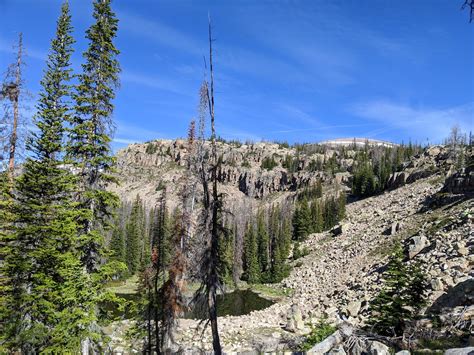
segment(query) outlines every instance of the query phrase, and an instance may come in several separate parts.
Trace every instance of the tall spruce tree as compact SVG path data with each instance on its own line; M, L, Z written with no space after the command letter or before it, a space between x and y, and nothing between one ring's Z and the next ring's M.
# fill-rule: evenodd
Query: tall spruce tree
M257 218L257 230L258 252L258 257L261 274L264 281L268 280L269 262L269 237L266 223L265 219L265 215L263 211L259 211Z
M112 101L115 96L115 90L118 85L119 64L116 57L119 53L113 42L116 35L118 22L111 8L111 0L95 0L93 4L93 16L95 21L86 32L86 37L89 41L89 46L84 54L85 62L82 66L83 73L79 75L79 80L74 97L76 103L75 112L71 120L71 129L69 135L68 156L79 172L80 186L79 200L81 207L90 210L89 215L82 221L83 233L81 239L82 261L88 273L96 272L100 267L101 258L104 254L104 240L99 230L105 226L113 207L119 202L115 194L106 190L106 186L114 180L111 174L115 158L111 157L110 136L113 126L112 120L113 106Z
M73 164L79 180L77 198L79 208L88 212L80 221L81 234L78 240L78 248L81 254L81 263L85 274L93 285L86 291L90 306L88 310L91 320L83 327L93 333L99 318L99 304L110 295L104 288L105 281L120 271L122 264L111 262L104 265L107 255L103 232L109 225L111 215L118 203L118 197L113 193L106 190L107 185L115 180L112 175L114 159L111 155L110 138L113 128L112 116L115 91L118 85L119 64L116 58L119 52L113 42L117 32L118 22L111 8L111 0L93 0L93 23L86 32L86 38L90 43L83 55L85 62L82 66L82 72L78 77L79 81L73 96L75 103L75 114L71 117L68 137L67 154L68 161ZM98 342L98 335L84 338L81 345L83 355L89 353Z
M134 275L138 271L140 264L142 251L143 247L144 227L142 217L142 202L138 194L132 206L132 208L128 223L126 225L126 260L130 275Z
M254 284L260 282L260 270L258 258L258 243L256 234L252 225L250 223L247 227L245 235L244 256L244 277L249 283Z
M84 290L90 285L81 271L81 265L76 249L76 238L78 234L78 226L76 222L82 213L76 207L72 197L75 185L75 177L62 166L64 124L70 113L69 101L71 72L70 58L74 41L71 35L72 30L68 2L62 6L55 37L52 41L46 69L41 84L42 88L35 118L35 123L38 129L27 143L27 148L30 154L25 163L22 176L18 178L16 185L14 230L8 243L5 262L2 272L8 277L9 283L2 315L3 331L2 340L10 351L18 350L24 353L39 353L78 352L81 340L90 334L83 324L89 323L86 301L82 296Z

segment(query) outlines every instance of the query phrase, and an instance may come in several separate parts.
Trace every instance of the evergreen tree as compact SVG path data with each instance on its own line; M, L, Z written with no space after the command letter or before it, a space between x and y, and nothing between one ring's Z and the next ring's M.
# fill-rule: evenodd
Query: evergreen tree
M152 246L152 250L156 250L158 254L157 255L158 260L159 258L160 265L159 269L162 270L169 266L170 260L171 240L170 225L175 225L175 222L171 221L170 220L164 199L161 204L154 209L152 226L150 230L151 235L150 237Z
M337 200L337 208L338 214L337 218L339 222L341 220L345 217L346 209L346 197L345 193L341 192L338 197Z
M288 276L289 268L286 264L286 260L288 259L291 243L291 233L290 224L288 220L284 220L281 225L278 232L277 243L276 243L274 255L275 255L272 272L272 282L280 282L284 277Z
M71 128L69 133L68 156L79 172L80 186L79 200L81 207L90 210L89 215L82 221L83 233L81 239L82 261L88 273L97 272L100 268L100 262L104 252L104 241L99 229L106 225L113 207L117 205L118 199L114 193L106 190L107 184L115 180L111 175L114 159L111 155L110 138L112 127L113 100L115 96L114 91L118 84L119 65L116 57L119 53L113 42L116 35L118 21L111 9L111 0L95 0L93 4L93 16L95 21L86 32L86 37L89 41L89 46L84 54L85 62L82 66L83 73L79 75L79 81L74 98L76 103L75 112L71 119Z
M111 251L112 255L112 259L122 262L126 263L126 234L125 230L118 219L116 219L115 224L109 246L109 250Z
M269 264L269 237L267 227L265 221L265 216L263 211L259 211L257 218L257 230L258 252L258 258L261 275L262 279L265 280L268 278Z
M311 224L312 226L310 209L308 201L305 197L301 202L297 204L293 218L293 238L297 241L303 241L311 232Z
M244 256L244 273L243 278L252 284L260 283L260 268L258 258L258 244L256 235L253 227L249 224L247 227L245 235Z
M314 200L311 205L311 210L312 230L313 232L318 233L322 232L324 228L324 224L323 211L321 207L322 203L318 200Z
M56 36L52 41L46 69L41 84L42 88L35 118L35 123L38 129L27 143L27 148L30 154L23 166L23 174L16 182L14 232L9 236L2 273L7 276L8 283L2 311L2 341L10 351L26 353L74 353L79 351L81 339L90 335L89 330L83 326L90 321L89 311L91 304L83 292L91 286L84 276L76 248L78 229L77 222L85 213L77 208L71 197L75 186L75 177L62 166L64 122L70 113L68 102L71 75L70 60L73 41L69 9L67 1L62 7L57 25Z
M135 274L139 269L143 247L142 241L143 243L144 232L142 216L142 202L138 194L132 206L132 208L128 223L126 225L126 259L128 268L131 275Z
M424 295L426 291L426 282L425 277L418 264L407 266L403 261L403 252L401 246L398 244L388 263L386 272L384 274L384 284L383 288L371 304L371 308L372 316L370 322L370 326L376 331L381 334L391 336L398 336L402 335L407 322L415 318L421 308L424 304Z
M233 281L233 266L234 244L234 239L235 237L234 232L234 228L226 227L226 230L230 232L226 236L226 238L222 238L221 242L219 245L220 250L219 251L220 264L219 266L221 270L222 278L226 284L231 284Z

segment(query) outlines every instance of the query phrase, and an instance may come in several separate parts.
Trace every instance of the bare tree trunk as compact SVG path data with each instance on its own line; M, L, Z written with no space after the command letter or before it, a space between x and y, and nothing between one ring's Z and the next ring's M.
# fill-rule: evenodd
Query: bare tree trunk
M15 91L13 95L13 122L12 131L10 137L9 162L8 173L11 186L13 186L14 171L15 167L15 163L16 147L18 139L18 135L17 130L18 130L19 114L19 101L21 82L21 74L22 56L23 48L22 33L20 33L19 36L18 48L16 68L15 73Z
M209 318L211 326L213 341L213 347L214 353L218 355L222 353L218 330L217 317L217 304L216 300L217 286L219 282L218 267L218 249L219 245L218 216L220 204L217 187L217 167L218 162L216 144L215 120L214 107L214 82L213 77L212 44L211 20L209 15L209 52L210 74L210 95L208 95L210 115L211 117L211 130L212 162L211 172L212 186L212 220L210 266L210 280L208 300L209 314Z

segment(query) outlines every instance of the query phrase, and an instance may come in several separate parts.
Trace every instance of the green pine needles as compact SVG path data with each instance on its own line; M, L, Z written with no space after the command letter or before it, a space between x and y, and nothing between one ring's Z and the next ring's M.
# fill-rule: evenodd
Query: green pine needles
M84 54L85 62L82 66L83 73L79 75L79 83L73 96L76 104L74 108L75 112L72 116L67 149L68 158L79 172L80 200L81 207L90 211L89 216L82 221L83 233L82 238L82 260L89 273L97 271L105 250L103 238L98 231L102 226L106 225L113 209L118 203L118 198L114 193L104 190L108 183L116 181L112 176L114 160L111 153L110 144L111 140L110 135L113 128L112 120L114 91L118 84L119 65L116 57L119 53L112 41L116 36L118 21L110 7L111 0L95 0L93 16L96 21L86 32L86 37L89 41L89 46Z
M427 286L426 279L418 263L406 264L403 261L403 251L400 245L398 245L391 257L384 275L384 284L383 288L371 304L372 317L370 323L371 328L379 334L390 336L401 336L406 328L408 322L416 318L422 308L425 304L425 294Z
M33 133L26 146L31 154L24 164L24 172L16 181L13 199L13 229L7 240L4 267L2 271L9 279L2 316L5 326L1 342L9 349L17 349L24 353L71 351L78 349L81 339L88 335L84 327L90 320L87 311L88 305L83 293L88 287L88 280L84 277L76 246L78 231L78 221L83 214L72 198L76 180L72 173L64 168L63 149L64 123L72 112L68 100L71 95L71 79L70 58L74 41L71 35L72 29L68 4L64 3L57 25L56 37L51 41L51 48L43 81L35 121L38 131Z
M86 33L91 45L85 54L86 61L75 93L72 83L73 76L70 61L74 42L68 2L63 4L44 73L35 122L37 129L27 141L28 157L23 165L22 173L11 187L2 174L0 206L6 213L2 215L1 223L3 264L1 289L2 303L0 310L2 329L0 340L0 352L43 353L75 353L88 350L102 338L95 325L99 322L99 304L109 296L104 290L104 281L123 268L120 263L102 264L107 255L101 233L117 198L104 189L113 180L110 174L113 163L109 148L114 92L118 79L118 63L115 58L118 53L112 42L117 30L117 22L110 8L110 0L95 0L94 5L94 17L96 21ZM71 105L72 97L76 106Z

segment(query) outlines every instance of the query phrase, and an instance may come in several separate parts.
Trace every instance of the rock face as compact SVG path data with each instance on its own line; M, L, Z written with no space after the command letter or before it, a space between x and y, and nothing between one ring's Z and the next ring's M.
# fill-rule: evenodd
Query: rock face
M323 162L339 152L329 149L322 153L297 153L295 149L272 143L238 144L217 142L218 153L222 158L222 167L218 175L218 179L222 186L226 186L232 194L237 196L241 194L251 198L261 199L276 192L290 192L315 183L319 179L325 180L330 179L329 175L321 171L312 171L309 167L312 162ZM160 140L142 144L133 144L117 152L117 163L120 185L113 188L126 200L134 199L138 192L146 201L156 200L161 194L159 187L160 182L168 186L179 186L189 154L189 148L185 140ZM297 160L297 167L291 171L284 167L287 156ZM349 183L350 174L342 173L336 178L342 183ZM264 160L272 160L276 166L271 169L264 169ZM352 165L352 160L345 160L340 156L341 161L348 170ZM210 147L208 141L203 148L209 153Z
M447 178L444 186L442 191L457 194L463 194L467 195L472 196L474 195L474 164L472 148L468 153L468 158L467 167L462 169L461 171L456 172Z

